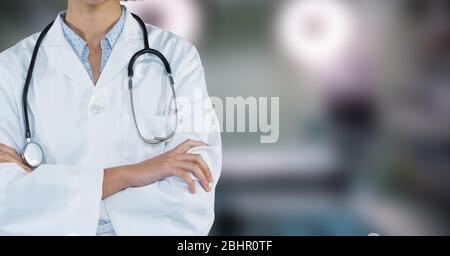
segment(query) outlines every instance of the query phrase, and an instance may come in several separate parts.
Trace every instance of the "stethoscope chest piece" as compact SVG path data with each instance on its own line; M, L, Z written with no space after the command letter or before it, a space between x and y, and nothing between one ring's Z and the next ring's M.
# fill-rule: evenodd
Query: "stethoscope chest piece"
M27 163L32 169L39 167L43 162L44 154L42 149L40 145L36 143L32 142L28 142L25 146L22 152L22 157L26 164Z

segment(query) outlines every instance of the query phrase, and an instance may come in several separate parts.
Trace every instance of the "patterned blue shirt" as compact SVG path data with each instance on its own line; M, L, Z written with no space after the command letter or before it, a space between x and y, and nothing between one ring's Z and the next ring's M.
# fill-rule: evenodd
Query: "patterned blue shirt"
M89 63L89 49L87 43L75 32L65 23L66 11L60 13L62 26L65 37L68 41L72 47L74 51L80 60L92 81L93 79L93 74L92 69ZM100 73L101 73L109 58L111 54L112 50L122 31L125 23L126 12L122 5L122 13L120 18L109 32L104 36L100 42L100 46L102 51L101 58Z

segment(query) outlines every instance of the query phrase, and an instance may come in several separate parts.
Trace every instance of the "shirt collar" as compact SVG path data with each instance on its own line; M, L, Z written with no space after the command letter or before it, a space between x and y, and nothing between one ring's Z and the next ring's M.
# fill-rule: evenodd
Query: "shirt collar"
M87 43L74 31L67 25L65 21L66 11L64 11L59 13L63 31L66 38L72 46L74 50L78 57L80 57L83 55L85 47ZM126 19L126 11L124 6L122 6L122 10L121 15L119 19L111 29L102 39L102 41L106 39L112 49L119 38L123 29Z
M126 11L123 9L126 8L122 6L122 11L121 15L119 19L110 31L106 34L104 38L106 38L108 41L112 49L119 38L124 26L125 22Z

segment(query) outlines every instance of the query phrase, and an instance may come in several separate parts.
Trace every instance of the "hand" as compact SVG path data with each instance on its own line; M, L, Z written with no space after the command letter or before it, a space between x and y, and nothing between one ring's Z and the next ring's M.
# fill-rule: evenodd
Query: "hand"
M28 172L31 172L32 170L23 160L21 156L13 149L3 144L0 144L0 163L14 163L18 165L23 169Z
M187 153L191 148L208 145L199 141L187 140L171 150L154 158L150 159L138 164L130 166L126 175L127 178L131 187L138 187L145 186L167 177L174 176L181 177L188 186L191 193L196 193L195 185L190 175L193 174L199 181L205 191L210 192L211 191L209 183L213 181L211 172L208 166L200 155Z

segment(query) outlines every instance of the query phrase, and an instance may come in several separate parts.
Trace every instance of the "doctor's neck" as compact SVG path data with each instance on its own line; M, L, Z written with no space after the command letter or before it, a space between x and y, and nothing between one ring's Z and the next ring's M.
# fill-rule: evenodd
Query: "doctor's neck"
M68 4L65 22L76 32L90 45L98 45L101 40L120 17L121 13L120 0L68 0Z

